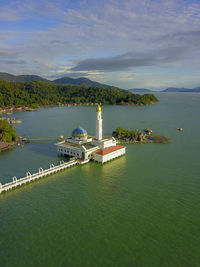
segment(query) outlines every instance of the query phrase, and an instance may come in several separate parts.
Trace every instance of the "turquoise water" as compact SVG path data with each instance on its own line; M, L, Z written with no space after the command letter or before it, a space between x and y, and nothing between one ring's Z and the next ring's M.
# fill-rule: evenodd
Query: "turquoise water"
M200 94L164 94L158 94L160 102L150 106L134 107L130 106L103 106L103 118L104 134L108 135L117 127L141 129L148 127L152 129L155 135L165 135L173 141L169 144L153 144L127 145L127 155L104 165L93 163L75 167L22 187L5 194L0 195L0 266L182 266L200 266L200 149L200 126L199 122L200 106ZM15 125L19 135L35 138L65 136L71 135L71 130L78 126L84 127L90 135L95 135L95 107L63 107L42 109L34 113L28 112L20 112L13 114L16 118L22 120L23 124ZM40 167L48 167L50 163L59 163L54 142L29 143L22 149L17 147L12 150L0 154L0 181L4 183L9 181L13 176L21 177L28 171L36 171ZM176 130L180 127L184 128L182 134Z

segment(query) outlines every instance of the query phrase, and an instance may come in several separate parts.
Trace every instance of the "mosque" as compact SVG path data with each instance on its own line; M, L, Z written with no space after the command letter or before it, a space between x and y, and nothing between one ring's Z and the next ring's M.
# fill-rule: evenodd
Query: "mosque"
M72 131L72 136L62 141L57 143L57 148L58 154L63 156L74 157L84 161L85 162L92 160L97 162L104 163L110 160L125 154L125 147L117 144L116 138L112 137L103 137L102 122L101 106L99 104L96 109L97 116L96 123L96 137L88 136L88 135L86 130L82 128L78 127Z

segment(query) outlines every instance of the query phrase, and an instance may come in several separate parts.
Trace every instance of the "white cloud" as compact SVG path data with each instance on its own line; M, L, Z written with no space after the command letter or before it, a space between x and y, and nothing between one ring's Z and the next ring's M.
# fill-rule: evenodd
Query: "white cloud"
M16 10L14 10L8 7L4 6L5 7L1 7L0 10L0 20L3 21L15 21L19 19L20 18Z
M112 56L123 55L130 53L150 55L154 51L166 51L173 47L177 47L187 50L187 61L192 60L199 62L200 54L199 50L200 32L200 5L197 1L184 2L180 0L162 0L158 1L148 0L135 0L125 1L119 0L95 1L89 0L73 6L70 1L49 1L45 0L37 1L20 0L13 1L13 5L5 6L0 5L0 20L24 20L28 23L29 18L34 19L37 26L40 21L51 22L55 22L44 29L38 30L31 29L30 31L21 28L17 31L4 29L0 31L1 38L0 45L0 51L6 49L12 52L13 58L9 59L14 61L23 60L28 63L25 68L19 65L18 72L22 73L25 70L30 73L39 74L47 76L59 73L75 75L74 70L70 71L69 69L78 65L78 63L87 59L102 58L108 58ZM89 69L82 75L86 75L92 78L105 79L112 82L112 77L113 73L97 73ZM174 55L174 59L171 66L179 66L183 59ZM122 84L123 76L120 81L119 74L115 76L115 83ZM139 82L141 85L146 83L137 77L132 82ZM17 72L16 67L11 65L10 71ZM117 64L116 71L120 71L120 60ZM77 70L77 75L81 73L81 69ZM126 81L124 78L124 84L126 88ZM158 79L164 79L164 75ZM144 70L140 68L141 74ZM144 75L145 79L150 78ZM3 65L0 66L2 71Z

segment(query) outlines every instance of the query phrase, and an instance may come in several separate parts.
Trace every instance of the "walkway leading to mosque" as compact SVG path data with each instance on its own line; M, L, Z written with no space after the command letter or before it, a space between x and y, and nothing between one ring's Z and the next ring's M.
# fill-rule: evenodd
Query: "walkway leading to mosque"
M2 185L0 182L0 194L7 191L15 188L22 185L33 181L44 177L48 175L52 174L67 168L74 166L78 164L84 164L88 162L89 161L82 161L75 159L73 159L68 162L60 161L60 164L56 166L55 166L52 164L50 164L50 168L43 170L43 168L39 168L38 172L33 174L32 174L29 172L27 172L25 177L17 179L16 177L13 177L13 181Z

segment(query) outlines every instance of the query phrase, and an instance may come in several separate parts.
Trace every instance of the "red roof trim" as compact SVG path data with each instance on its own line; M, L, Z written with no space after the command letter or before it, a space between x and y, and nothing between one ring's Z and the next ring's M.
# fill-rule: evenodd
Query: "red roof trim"
M96 154L102 155L102 156L113 152L121 149L125 147L124 146L118 145L110 147L103 149L102 149L96 152Z

